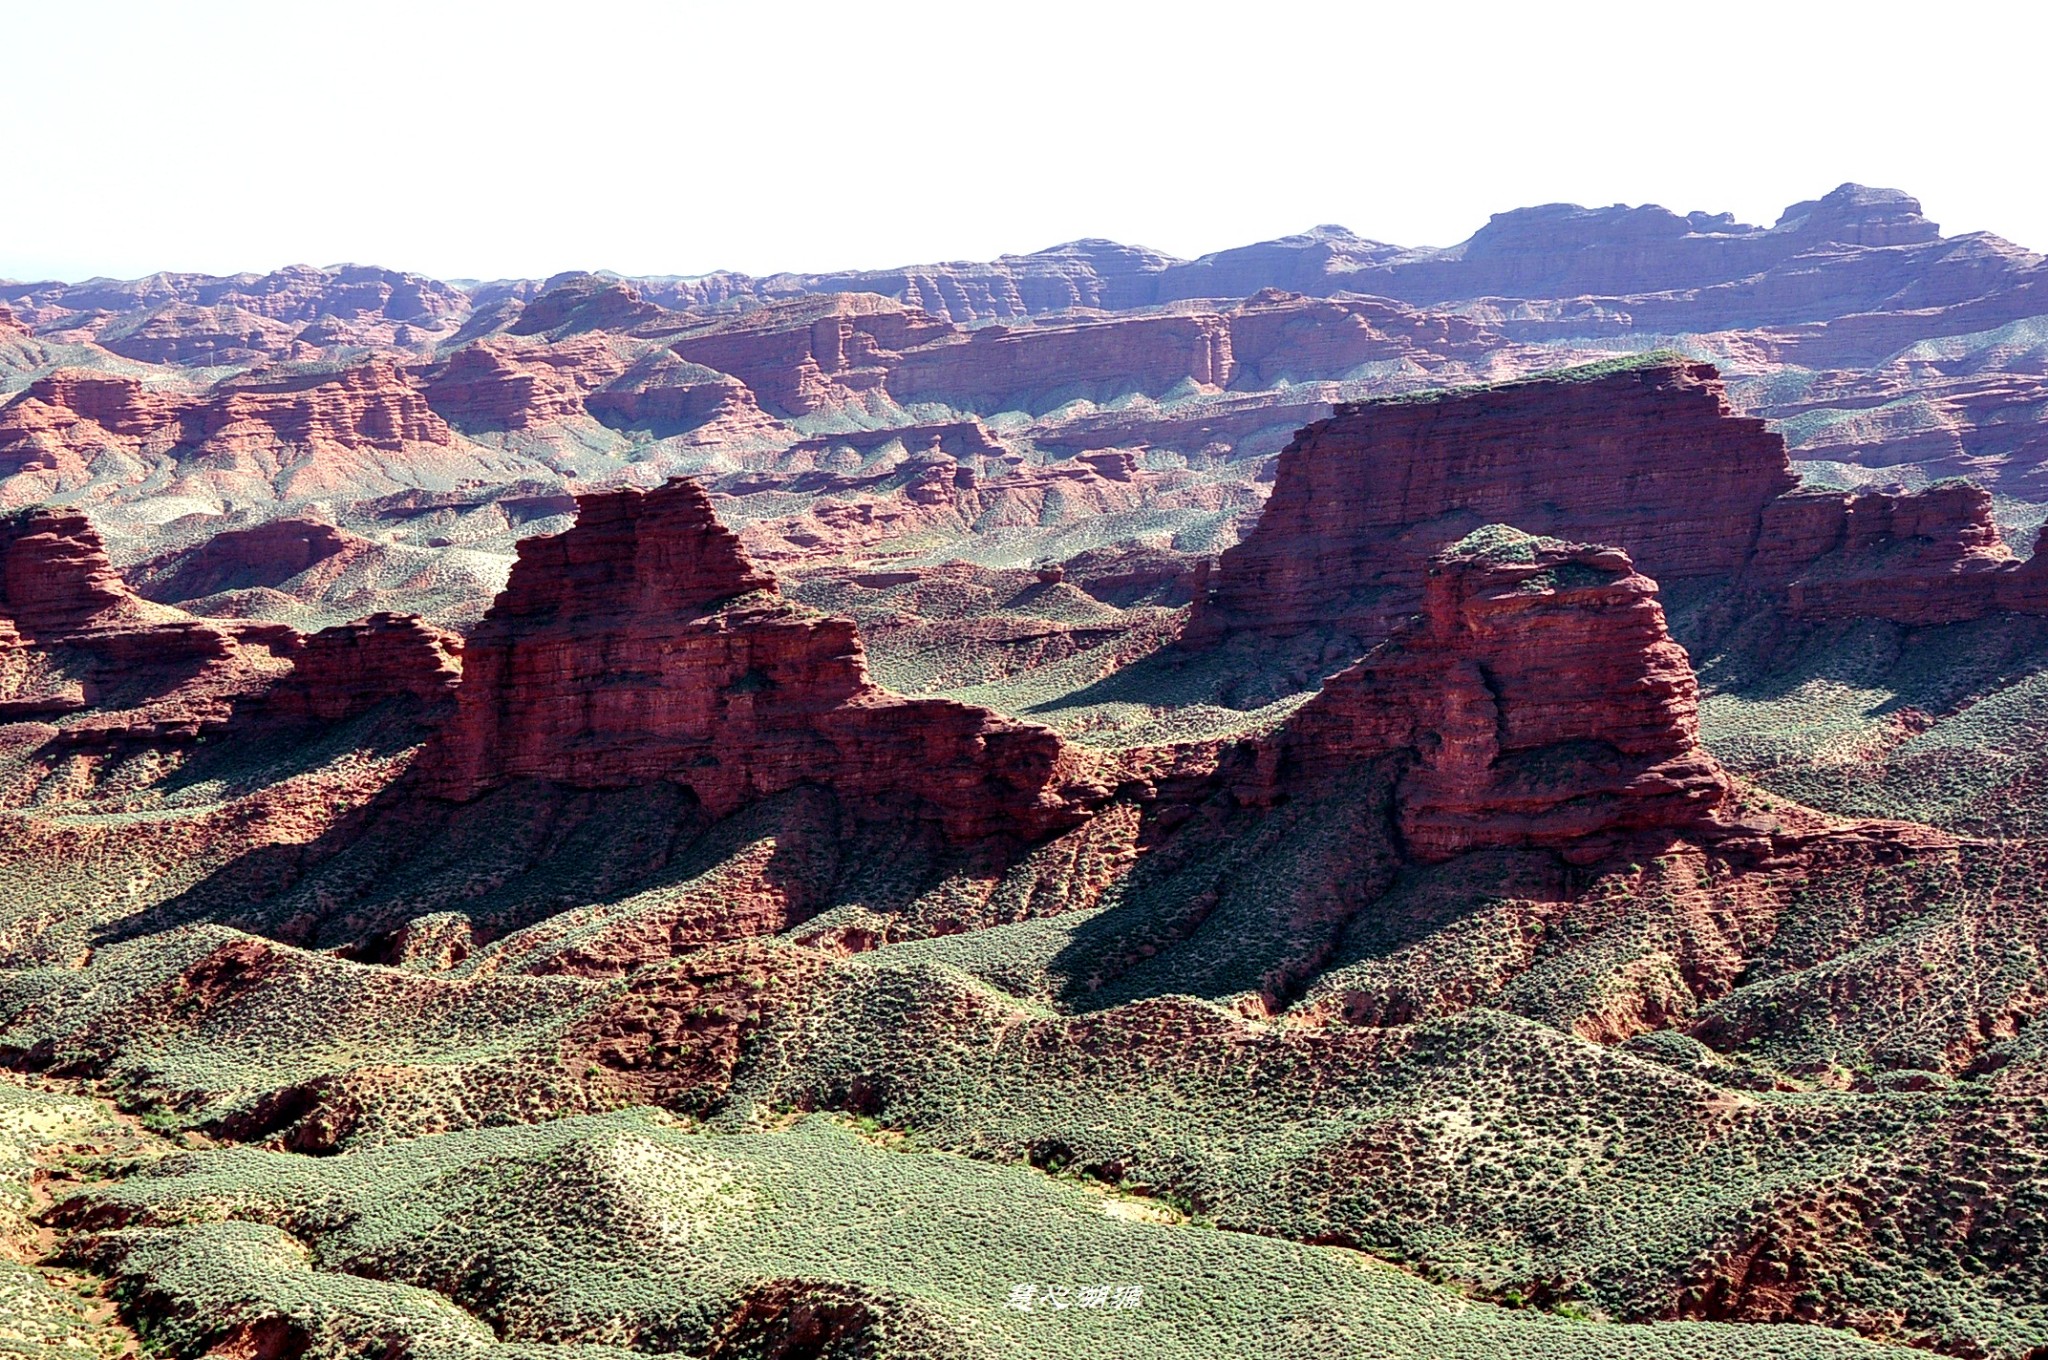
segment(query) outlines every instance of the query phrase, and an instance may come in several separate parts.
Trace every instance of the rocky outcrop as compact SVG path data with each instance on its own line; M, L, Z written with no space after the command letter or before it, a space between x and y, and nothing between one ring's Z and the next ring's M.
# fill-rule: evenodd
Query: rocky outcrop
M299 636L287 626L204 621L134 596L111 566L98 533L84 515L65 509L35 508L0 519L0 721L77 717L61 731L49 734L67 746L106 747L129 741L183 740L227 721L234 701L261 691L297 646Z
M440 714L452 703L461 675L458 638L429 626L417 615L382 612L310 635L294 657L290 675L269 695L266 710L281 717L331 723L352 718L391 700L410 701L417 717Z
M361 556L376 549L375 543L318 520L289 517L217 533L196 547L160 557L130 569L128 576L136 591L144 597L166 603L195 600L224 591L282 587L292 578L319 565Z
M595 274L574 274L549 280L545 290L526 304L509 330L513 335L566 334L594 330L629 331L681 320L664 308L644 300L636 287L621 279Z
M466 645L456 715L421 762L423 786L442 799L465 801L506 780L537 779L580 788L612 788L667 781L686 786L713 817L799 784L823 784L855 808L929 818L954 840L1031 839L1079 820L1098 793L1053 732L949 700L903 699L871 683L854 623L785 602L772 576L753 567L696 484L680 479L652 492L629 489L579 498L578 524L566 534L525 540L507 588Z
M979 412L1051 410L1074 400L1104 401L1134 393L1158 397L1188 389L1209 391L1348 376L1367 364L1415 364L1426 371L1440 368L1448 358L1499 343L1488 329L1462 317L1433 316L1378 299L1323 300L1267 289L1234 306L1182 306L1117 315L1098 315L960 328L916 308L873 296L851 295L786 303L699 325L674 342L674 351L688 360L739 376L770 409L796 415L885 396L899 403L936 402Z
M589 414L610 428L645 431L659 438L694 432L694 442L770 437L781 427L761 410L752 392L737 378L687 361L664 348L642 358L599 391L591 393L584 402Z
M885 386L889 362L905 350L957 333L952 326L919 310L880 297L847 294L780 304L701 326L679 337L671 347L680 358L739 378L771 412L800 416L831 407L855 403Z
M33 640L55 640L92 629L151 620L148 607L135 600L109 562L98 533L84 514L68 509L37 507L0 520L0 614L10 619L22 635Z
M261 373L223 385L188 420L185 441L228 452L252 443L267 451L281 445L398 452L410 444L446 444L454 441L454 433L392 359L380 358L342 370L273 376Z
M1372 644L1418 607L1428 557L1485 521L1505 522L1530 532L1616 544L1659 580L1710 579L1737 584L1798 617L1876 617L1914 625L1955 622L1996 609L2037 610L2048 585L2048 564L2019 563L2000 538L1985 491L1955 482L1912 493L1800 491L1782 438L1758 420L1732 415L1719 375L1705 363L1653 357L1482 388L1350 404L1300 432L1279 459L1275 490L1255 530L1222 557L1198 588L1184 642L1198 649L1241 634L1279 638L1321 634L1355 648Z
M1788 612L1800 618L1878 617L1911 626L1960 622L1999 610L2034 613L2048 607L2048 560L2038 554L2024 562L2009 551L1994 520L1990 494L1971 484L1952 481L1917 492L1799 492L1776 500L1766 510L1763 537L1749 578L1783 592Z
M1223 555L1190 619L1186 638L1199 646L1240 630L1278 637L1325 629L1366 643L1381 637L1416 607L1429 557L1483 524L1503 521L1526 531L1621 546L1657 580L1735 575L1749 562L1766 503L1796 486L1781 439L1759 421L1733 415L1715 369L1705 364L1673 360L1593 369L1479 389L1343 405L1332 418L1305 428L1281 455L1274 491L1254 532Z
M1731 783L1698 742L1696 681L1684 650L1669 638L1656 587L1619 549L1568 543L1488 525L1431 561L1420 612L1296 713L1262 752L1262 778L1273 797L1389 754L1407 760L1395 797L1405 853L1431 863L1482 847L1547 847L1595 859L1632 834L1712 830L1719 838Z
M88 456L107 446L138 448L145 439L173 442L190 399L147 387L136 377L97 370L61 369L40 378L0 409L0 476L26 472L68 472L83 479Z

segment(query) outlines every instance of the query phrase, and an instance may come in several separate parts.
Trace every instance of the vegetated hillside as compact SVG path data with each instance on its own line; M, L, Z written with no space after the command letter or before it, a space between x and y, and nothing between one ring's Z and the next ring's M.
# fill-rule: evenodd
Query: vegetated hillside
M1905 196L1845 187L1765 229L1651 209L1507 213L1451 251L1399 251L1328 230L1189 263L1090 242L1037 256L847 279L558 280L458 289L372 269L1 288L0 499L0 1144L19 1189L0 1218L0 1344L40 1355L145 1345L178 1355L530 1355L1865 1354L1886 1342L2016 1360L2047 1348L2043 852L2033 823L2048 583L2033 558L2030 306L2040 262L1989 238L1943 239Z

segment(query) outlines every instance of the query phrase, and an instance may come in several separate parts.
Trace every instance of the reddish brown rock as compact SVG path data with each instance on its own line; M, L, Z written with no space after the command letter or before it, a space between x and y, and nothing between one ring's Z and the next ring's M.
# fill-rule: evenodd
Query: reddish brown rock
M1422 612L1351 668L1335 676L1279 733L1264 753L1265 777L1279 790L1394 753L1410 759L1397 794L1399 825L1408 855L1428 862L1489 846L1549 846L1583 858L1611 851L1617 838L1638 833L1701 830L1714 823L1730 793L1730 781L1698 743L1696 681L1684 650L1669 638L1655 583L1635 570L1627 554L1613 548L1568 544L1490 525L1434 559L1428 569Z
M146 439L165 444L175 442L183 413L191 404L190 399L147 387L137 378L94 370L62 369L40 378L0 410L0 475L31 471L62 471L83 479L86 475L86 459L95 451L109 446L137 450Z
M582 273L549 280L547 290L526 303L509 333L516 335L559 334L600 329L624 332L677 319L669 310L644 300L638 289L624 280Z
M700 440L768 435L781 427L761 410L752 392L739 379L687 361L667 350L660 350L636 362L605 387L586 396L584 405L591 416L614 428L644 430L662 438L695 429Z
M310 635L293 659L292 672L269 697L269 710L283 717L332 722L352 718L392 699L409 700L423 717L451 703L461 676L459 638L427 625L418 615L382 612Z
M48 715L76 715L58 736L65 746L103 747L133 741L185 740L227 721L234 700L260 692L299 643L296 632L280 625L214 623L141 599L128 590L108 561L100 537L88 519L75 511L36 507L0 521L0 721Z
M2048 599L2048 560L2018 560L2004 542L1994 520L1990 494L1975 486L1951 481L1918 492L1794 493L1768 506L1751 579L1784 592L1789 612L1800 618L1875 617L1910 625L1954 623L2000 609L2037 613Z
M268 451L278 446L325 446L348 450L402 451L407 445L453 443L454 433L392 359L380 358L341 371L275 376L258 373L220 387L194 416L185 438L215 450L230 451L251 443Z
M465 346L430 374L424 391L439 415L464 428L482 430L524 430L584 415L584 396L620 376L627 366L599 336L581 336L552 346L497 337Z
M631 489L579 498L579 522L569 533L524 541L508 587L467 644L456 715L421 762L425 787L444 799L467 800L503 781L529 777L589 789L668 781L686 786L714 817L801 783L827 786L858 808L907 797L954 840L1031 839L1081 819L1097 793L1054 733L960 703L896 697L871 683L854 623L785 602L771 576L754 568L695 483L679 479L652 493Z
M1951 623L1997 609L2039 609L2048 577L2015 559L1999 537L1986 492L1949 483L1912 494L1798 491L1782 437L1729 411L1722 383L1710 364L1658 358L1470 390L1352 404L1302 431L1280 457L1274 492L1255 531L1222 557L1198 589L1184 641L1200 648L1237 633L1279 638L1319 633L1367 646L1419 607L1428 557L1485 520L1509 523L1528 531L1618 544L1657 579L1736 581L1801 617L1878 617L1909 624Z
M135 437L147 436L175 420L184 403L159 390L148 388L136 377L93 370L62 369L39 379L28 387L26 397L95 422L110 434Z
M903 351L936 338L958 334L953 327L916 309L872 295L843 294L764 307L736 318L707 323L684 334L671 347L681 358L738 377L771 411L798 415L853 402L884 387L890 362Z
M128 575L139 595L166 603L197 599L223 591L282 586L290 579L320 564L360 556L376 547L370 541L318 520L289 517L247 527L221 531L196 547L149 561L129 570Z
M0 520L0 611L30 640L58 639L97 626L136 621L146 616L110 564L97 531L83 514L71 510L37 507Z
M1484 523L1503 522L1531 532L1617 544L1659 579L1734 575L1748 562L1765 504L1795 485L1782 439L1756 420L1733 416L1718 376L1710 365L1675 360L1442 394L1339 406L1336 416L1305 428L1282 454L1273 494L1255 531L1223 556L1190 620L1187 638L1198 645L1239 630L1281 637L1324 628L1365 641L1381 636L1415 608L1429 557Z
M299 327L242 310L232 305L198 306L174 302L127 323L103 328L97 338L111 352L143 362L200 366L239 364L295 357Z

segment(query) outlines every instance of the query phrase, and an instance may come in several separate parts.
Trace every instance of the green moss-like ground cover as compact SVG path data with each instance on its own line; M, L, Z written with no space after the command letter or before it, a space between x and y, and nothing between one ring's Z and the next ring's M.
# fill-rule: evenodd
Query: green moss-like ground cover
M369 1333L423 1349L487 1346L490 1338L701 1351L731 1333L735 1317L780 1288L859 1305L861 1344L831 1354L1040 1357L1321 1356L1815 1356L1877 1353L1864 1341L1815 1329L1605 1325L1478 1304L1355 1253L1165 1222L1108 1195L1020 1168L877 1144L820 1117L783 1130L720 1135L684 1131L640 1111L436 1138L325 1160L243 1149L183 1156L85 1196L74 1212L110 1227L83 1249L136 1291L166 1300L163 1345L189 1355L232 1326L271 1316L307 1318L316 1356L337 1355Z

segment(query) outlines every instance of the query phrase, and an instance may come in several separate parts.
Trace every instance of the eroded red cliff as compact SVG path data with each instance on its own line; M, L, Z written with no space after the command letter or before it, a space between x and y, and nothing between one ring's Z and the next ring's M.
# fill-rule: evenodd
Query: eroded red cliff
M0 721L64 719L63 741L69 745L106 746L129 740L184 739L227 720L234 700L257 691L282 669L283 659L296 649L298 634L283 625L212 622L142 599L130 592L108 561L101 538L88 518L75 510L38 507L0 518Z
M1736 574L1750 558L1765 504L1796 485L1781 439L1758 420L1734 416L1712 366L1678 361L1545 378L1474 390L1339 406L1336 416L1305 428L1281 455L1274 492L1254 533L1224 554L1190 622L1188 637L1199 643L1239 629L1279 636L1326 628L1367 640L1382 637L1416 606L1429 557L1485 523L1509 523L1528 532L1616 544L1659 580Z
M856 808L909 804L959 842L998 837L1030 839L1081 819L1099 791L1053 732L954 701L897 697L871 683L854 623L784 601L772 576L753 566L696 484L680 478L655 491L627 489L579 498L579 521L568 533L524 541L507 587L466 646L456 714L421 764L426 789L445 799L465 801L506 780L530 778L589 789L670 781L686 786L714 817L802 783L828 786Z
M1358 663L1337 675L1275 735L1262 754L1263 777L1276 793L1388 754L1409 758L1397 793L1398 823L1408 854L1428 862L1480 848L1541 845L1595 858L1628 834L1699 830L1715 823L1728 799L1731 783L1698 742L1696 681L1685 651L1669 637L1656 586L1619 549L1568 543L1488 525L1434 559L1428 566L1422 610Z
M411 701L420 717L442 713L452 702L461 677L459 638L428 625L418 615L382 612L311 634L295 655L291 674L270 694L268 711L282 717L322 722L343 721L394 699Z
M2001 541L1987 493L1962 483L1914 492L1800 491L1783 438L1755 419L1734 415L1713 366L1680 359L1653 359L1468 390L1341 405L1334 416L1303 429L1280 457L1274 492L1255 530L1221 558L1199 587L1184 640L1200 648L1234 635L1288 637L1320 632L1363 648L1384 636L1420 605L1428 559L1484 522L1507 523L1529 532L1618 545L1658 581L1710 579L1739 584L1797 617L1881 617L1909 624L1950 623L1996 609L2039 610L2048 598L2048 572L2020 562Z

